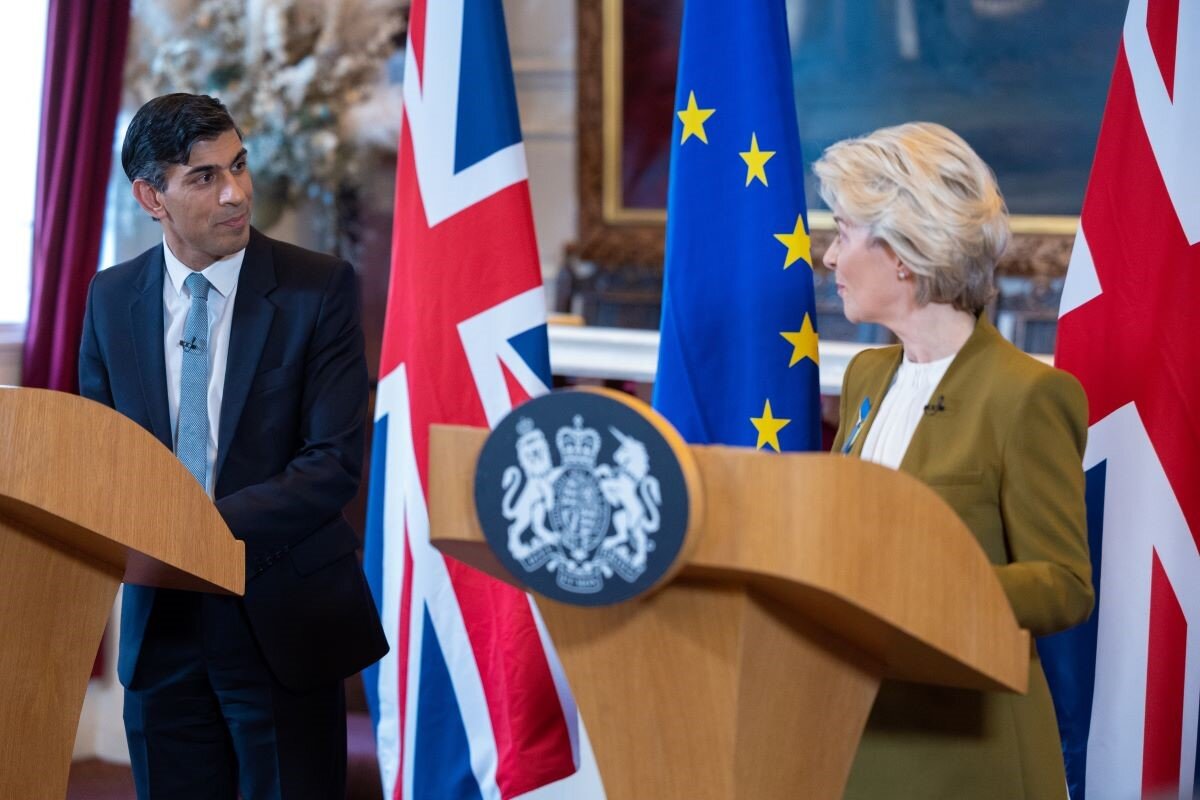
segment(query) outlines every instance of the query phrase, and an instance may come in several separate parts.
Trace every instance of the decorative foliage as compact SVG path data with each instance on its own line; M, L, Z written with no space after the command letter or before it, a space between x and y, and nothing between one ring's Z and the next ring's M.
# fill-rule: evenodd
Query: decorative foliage
M154 96L179 91L212 94L225 104L244 133L255 177L258 224L269 226L262 213L273 214L307 196L332 210L340 194L359 185L371 148L396 139L362 127L382 115L368 111L388 99L398 129L400 115L399 80L388 81L387 62L402 44L409 0L134 0L131 50L126 69L127 100L134 108Z

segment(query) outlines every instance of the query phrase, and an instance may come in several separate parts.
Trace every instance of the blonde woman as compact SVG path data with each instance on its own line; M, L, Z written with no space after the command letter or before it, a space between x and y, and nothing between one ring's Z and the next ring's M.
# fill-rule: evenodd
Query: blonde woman
M878 322L896 335L899 345L861 352L847 367L841 397L841 424L833 449L910 473L930 485L964 520L993 564L1019 623L1037 636L1065 630L1087 619L1093 603L1081 464L1087 429L1086 397L1076 379L1023 354L1000 336L983 312L993 293L993 270L1008 241L1008 214L990 169L960 137L940 125L914 122L830 146L814 167L825 203L834 211L838 234L825 255L850 322ZM846 798L970 798L974 800L1066 797L1064 770L1053 705L1041 666L1033 651L1028 695L978 692L885 681L872 711L848 786Z

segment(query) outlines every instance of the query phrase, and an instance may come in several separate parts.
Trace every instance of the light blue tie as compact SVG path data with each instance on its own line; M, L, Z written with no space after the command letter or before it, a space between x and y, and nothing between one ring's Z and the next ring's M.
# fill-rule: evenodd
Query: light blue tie
M182 361L176 449L177 457L203 487L207 487L209 427L208 409L209 329L207 296L211 285L207 279L198 273L191 273L184 282L190 293L191 303L185 322L181 341Z

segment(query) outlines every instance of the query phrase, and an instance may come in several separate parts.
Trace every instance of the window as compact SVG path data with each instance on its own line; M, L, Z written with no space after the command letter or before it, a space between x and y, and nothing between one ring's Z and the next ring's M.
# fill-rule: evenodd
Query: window
M34 76L32 80L6 80L6 124L3 136L5 154L12 182L0 196L0 241L5 243L7 264L0 267L0 325L25 322L29 303L33 214L36 189L36 170L40 125L40 111L47 8L45 0L12 4L4 14L4 25L0 27L0 73L9 76Z

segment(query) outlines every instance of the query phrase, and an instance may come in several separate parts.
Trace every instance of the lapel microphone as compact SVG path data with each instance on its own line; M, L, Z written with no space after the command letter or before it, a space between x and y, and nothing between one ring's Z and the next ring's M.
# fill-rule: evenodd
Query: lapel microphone
M199 345L196 344L196 338L192 337L191 341L189 342L182 339L178 341L179 346L186 352L199 350Z
M940 412L945 411L944 399L944 395L938 395L936 402L932 402L924 406L924 413L928 416L932 416Z

